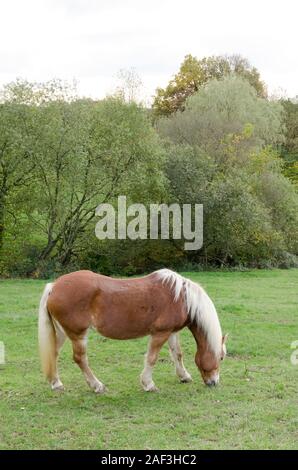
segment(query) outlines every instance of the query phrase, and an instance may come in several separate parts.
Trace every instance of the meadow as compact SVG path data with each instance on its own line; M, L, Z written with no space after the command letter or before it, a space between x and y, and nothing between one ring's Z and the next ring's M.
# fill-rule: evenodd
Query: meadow
M229 332L228 355L221 368L221 381L218 387L210 389L204 385L194 363L195 343L189 331L185 330L180 334L186 367L193 376L193 383L181 385L176 377L167 346L163 348L154 372L154 380L160 391L156 393L145 393L140 389L139 380L148 338L124 342L105 339L92 331L89 337L89 358L91 366L98 377L108 387L107 394L98 396L89 390L78 367L72 361L70 343L66 344L60 356L60 376L67 390L61 393L53 393L41 375L37 347L37 308L45 280L0 280L0 340L5 344L6 362L0 366L0 449L271 449L297 449L298 416L297 411L298 367L291 364L291 343L298 339L298 269L285 270L256 270L244 272L188 272L182 274L203 285L216 305L224 333Z

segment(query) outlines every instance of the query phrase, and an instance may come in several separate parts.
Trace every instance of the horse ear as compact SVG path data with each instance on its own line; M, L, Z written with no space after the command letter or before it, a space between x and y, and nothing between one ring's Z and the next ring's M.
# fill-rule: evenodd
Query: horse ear
M222 338L222 343L225 344L226 344L229 334L227 332Z

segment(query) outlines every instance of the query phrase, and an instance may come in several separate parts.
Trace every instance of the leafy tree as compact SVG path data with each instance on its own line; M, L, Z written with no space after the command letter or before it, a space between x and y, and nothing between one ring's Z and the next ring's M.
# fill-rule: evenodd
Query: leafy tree
M280 103L272 102L258 97L254 88L246 81L239 77L233 76L228 76L220 80L212 80L187 100L184 112L179 111L168 118L161 118L157 125L160 133L174 143L198 146L207 154L212 156L223 162L228 158L234 158L245 159L250 152L259 150L266 145L275 145L283 140L283 109Z
M15 217L15 211L12 205L12 200L16 192L21 199L23 191L33 182L34 178L33 170L35 166L35 161L33 149L34 143L34 139L30 132L34 119L34 113L31 108L23 105L11 102L5 102L0 104L0 256L3 246L3 241L5 230L5 222L8 215Z
M232 74L239 76L248 81L252 87L254 87L259 97L266 97L267 93L264 83L260 80L260 75L256 68L251 66L247 60L239 55L227 56L216 56L206 57L200 60L189 54L185 58L180 67L179 71L169 83L165 89L158 88L156 94L153 104L153 109L155 116L168 116L179 110L183 111L188 97L196 93L204 84L213 79L219 79Z
M297 254L298 198L293 186L281 173L280 159L269 149L265 149L247 159L246 166L235 160L228 161L225 166L220 165L215 159L205 154L199 148L185 145L169 145L166 170L172 192L173 201L184 203L202 203L204 208L204 247L198 252L184 252L184 257L194 264L237 265L250 265L259 266L267 260L273 264L286 262L291 264L296 259L288 260L288 253ZM180 254L181 243L172 243Z
M172 190L173 199L181 202L203 203L204 209L204 246L200 252L184 254L194 263L237 264L257 264L269 259L278 262L287 258L288 254L297 255L298 198L293 186L282 174L282 166L281 161L273 147L283 140L283 110L280 103L270 102L258 97L254 89L244 80L235 76L211 81L187 100L184 112L179 112L168 118L162 118L158 123L159 131L167 140L168 156L166 170Z
M41 261L55 256L63 267L67 265L75 254L79 239L86 230L94 232L94 227L89 225L94 218L96 206L103 202L111 201L127 187L134 185L136 189L140 184L146 169L151 171L153 177L151 183L154 187L154 179L160 165L157 157L161 155L156 138L144 114L134 103L126 104L119 99L110 98L96 104L76 102L69 105L64 103L46 105L41 111L42 132L40 138L40 157L37 164L38 177L43 188L41 203L43 205L46 225L44 229L47 234L47 242L40 256ZM142 175L139 179L138 174Z
M283 162L276 151L271 148L265 148L260 153L251 156L246 169L253 178L252 184L255 191L259 198L269 211L272 225L279 234L280 238L283 242L284 249L294 254L298 254L298 199L297 192L291 181L283 175Z
M59 101L71 102L77 99L76 82L71 83L56 79L50 80L46 82L31 82L21 79L17 79L16 81L6 84L0 92L0 101L3 102L32 106L44 104L48 102Z
M129 194L131 199L139 201L158 196L164 189L162 166L164 152L155 131L150 124L146 111L133 102L127 103L118 95L99 102L77 99L72 89L57 81L40 84L18 81L5 87L2 96L3 102L0 106L0 147L1 151L0 160L1 240L3 245L4 214L8 212L8 196L11 209L11 217L7 219L8 229L5 244L5 261L18 275L23 268L27 274L34 271L36 275L48 269L66 269L84 250L84 245L90 236L96 244L94 216L97 205L106 201L114 201L118 194Z
M284 146L283 144L282 149L282 155L284 159L285 163L284 173L288 177L298 186L298 102L294 100L283 100L282 104L285 110L285 123L286 129Z
M210 77L184 103L184 110L159 119L156 126L151 125L147 110L135 103L133 76L131 85L125 78L123 91L98 102L78 99L74 89L57 80L42 84L18 81L5 87L0 99L0 233L2 249L0 264L1 275L48 275L75 269L89 268L110 274L117 273L133 274L167 265L177 269L187 262L194 264L238 265L243 264L259 266L276 263L286 266L295 265L297 252L298 200L293 185L284 175L290 168L279 156L276 149L282 148L284 160L296 153L296 103L266 101L246 79L230 73L225 61L215 60L209 60L204 73ZM128 203L141 202L145 204L165 202L204 203L204 247L198 252L184 252L182 240L98 240L95 236L95 208L102 202L116 203L119 194L127 194Z

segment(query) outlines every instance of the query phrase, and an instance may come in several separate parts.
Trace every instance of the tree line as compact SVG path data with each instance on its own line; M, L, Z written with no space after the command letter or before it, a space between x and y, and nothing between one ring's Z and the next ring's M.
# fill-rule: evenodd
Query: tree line
M38 84L18 80L3 87L0 99L0 275L46 277L76 269L86 268L109 274L132 274L151 270L163 266L185 269L198 269L202 266L297 266L298 236L297 162L298 158L298 103L294 100L270 99L257 70L240 56L208 57L200 60L189 55L185 58L178 72L165 89L158 89L151 109L135 102L131 93L123 89L99 101L79 98L73 87L58 80ZM120 194L126 194L129 203L202 203L204 207L204 245L200 251L189 252L183 251L183 240L98 240L95 236L95 209L102 202L116 203ZM135 85L130 75L131 91Z

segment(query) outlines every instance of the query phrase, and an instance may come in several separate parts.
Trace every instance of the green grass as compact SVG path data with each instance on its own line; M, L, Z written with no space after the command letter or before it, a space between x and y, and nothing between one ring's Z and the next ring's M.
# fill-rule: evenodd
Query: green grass
M70 344L66 344L60 359L60 374L67 391L60 393L52 393L40 373L37 349L37 308L44 281L20 280L0 281L0 339L6 346L6 364L0 367L0 449L7 449L189 449L297 449L297 411L298 367L290 364L291 342L298 339L298 270L271 270L273 271L183 273L187 276L202 283L217 306L223 330L229 332L228 356L222 365L220 386L210 389L204 386L194 364L195 343L187 329L181 333L186 366L193 376L194 383L181 385L176 378L165 346L154 372L154 379L161 391L156 394L145 393L140 389L138 377L142 368L147 339L120 342L105 339L92 332L89 343L89 359L94 372L109 388L105 396L96 396L87 386L77 366L72 362Z

